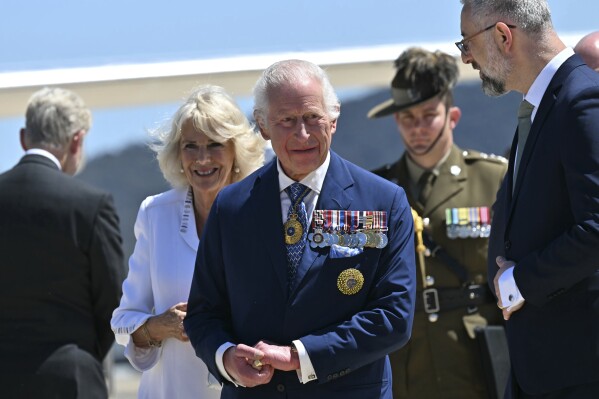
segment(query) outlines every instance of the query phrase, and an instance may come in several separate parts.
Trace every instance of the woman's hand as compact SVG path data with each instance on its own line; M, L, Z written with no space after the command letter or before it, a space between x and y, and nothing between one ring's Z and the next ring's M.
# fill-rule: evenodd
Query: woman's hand
M153 316L148 319L145 324L149 336L152 341L160 342L168 338L174 338L184 342L190 341L184 330L183 323L187 310L187 302L182 302L173 306L163 313L159 315ZM143 326L131 335L136 346L141 347L150 347L148 339L142 330Z

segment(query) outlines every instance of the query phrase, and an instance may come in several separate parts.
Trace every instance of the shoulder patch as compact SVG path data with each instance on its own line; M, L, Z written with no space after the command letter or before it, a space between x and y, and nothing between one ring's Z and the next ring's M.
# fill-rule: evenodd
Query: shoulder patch
M502 164L506 164L509 162L505 157L494 154L489 154L481 152L474 150L463 150L462 154L466 162L472 162L476 161L481 160Z

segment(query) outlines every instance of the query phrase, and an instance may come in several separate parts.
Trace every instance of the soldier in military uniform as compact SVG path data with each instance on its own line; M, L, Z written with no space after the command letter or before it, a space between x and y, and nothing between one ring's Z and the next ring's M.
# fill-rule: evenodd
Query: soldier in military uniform
M403 52L395 62L397 71L392 83L392 98L372 109L368 114L371 119L393 114L407 152L398 161L373 172L404 187L413 210L424 220L423 232L426 255L420 257L417 303L412 338L408 345L391 355L394 398L488 398L478 346L474 338L474 329L478 326L502 324L502 317L486 284L488 234L490 226L490 209L507 168L507 161L501 157L470 150L462 150L453 143L453 131L460 119L461 110L453 104L452 89L458 79L458 69L454 58L439 51L431 52L416 47Z

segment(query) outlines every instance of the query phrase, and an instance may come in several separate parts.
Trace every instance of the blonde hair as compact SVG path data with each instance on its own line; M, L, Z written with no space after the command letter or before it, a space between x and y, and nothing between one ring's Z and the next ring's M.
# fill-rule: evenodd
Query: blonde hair
M195 89L173 116L169 124L151 133L158 140L150 146L156 152L159 166L166 180L175 188L187 187L189 183L184 174L180 173L181 165L180 150L181 130L186 121L192 121L194 128L203 133L215 142L224 143L229 141L233 144L235 157L234 168L239 168L239 173L232 173L233 182L239 181L264 164L264 149L265 141L256 132L236 103L225 91L222 87L211 85L201 85Z

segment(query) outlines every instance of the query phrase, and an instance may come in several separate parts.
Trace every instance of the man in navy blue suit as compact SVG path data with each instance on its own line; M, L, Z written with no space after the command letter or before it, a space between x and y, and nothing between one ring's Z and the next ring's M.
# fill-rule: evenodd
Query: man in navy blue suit
M462 0L461 27L463 40L457 43L463 61L479 71L484 92L497 96L514 89L524 95L506 177L497 195L489 247L489 278L495 276L492 284L505 319L512 366L511 378L505 397L530 398L599 398L599 74L587 67L571 48L565 46L553 29L549 10L545 0L510 0L496 1Z
M214 203L201 239L184 327L196 352L223 383L222 398L281 398L391 398L391 371L387 354L403 346L409 339L412 325L415 295L415 270L412 215L403 189L344 160L329 149L340 111L337 97L324 71L313 63L297 60L277 62L265 71L255 87L255 117L263 137L271 140L276 158L243 181L223 189Z

